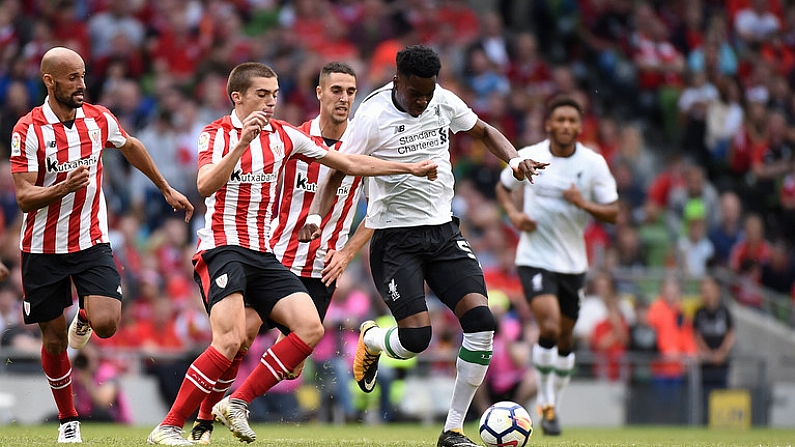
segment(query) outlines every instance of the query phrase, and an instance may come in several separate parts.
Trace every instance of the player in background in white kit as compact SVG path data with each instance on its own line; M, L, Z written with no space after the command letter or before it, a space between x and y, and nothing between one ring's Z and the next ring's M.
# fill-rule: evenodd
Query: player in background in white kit
M371 392L375 386L378 360L382 352L390 357L404 359L415 357L429 346L431 338L431 323L425 298L424 282L456 314L465 336L457 360L457 374L454 393L444 428L436 443L440 447L473 447L477 445L463 434L463 422L476 390L483 381L491 356L495 320L487 305L487 294L482 270L475 255L459 230L457 219L452 216L451 205L454 192L454 181L449 150L449 132L465 132L482 143L496 156L509 163L517 178L530 177L545 165L520 157L516 150L500 132L480 119L460 98L436 83L441 64L438 55L429 48L419 45L405 48L396 54L397 72L392 82L370 94L359 107L340 152L370 155L380 159L407 162L433 160L438 166L438 179L434 182L397 175L368 179L369 199L366 226L375 230L370 246L372 274L375 284L397 322L397 327L381 328L372 321L363 322L353 368L355 379L363 391ZM330 175L328 183L322 183L311 209L322 217L327 213L338 185ZM303 236L319 237L318 227L310 222Z
M603 156L577 142L582 126L582 108L575 100L565 97L557 97L548 104L545 127L550 138L519 150L520 156L549 163L549 167L538 176L533 184L517 181L510 170L504 170L496 188L497 198L513 225L522 232L516 255L516 263L523 287L539 329L539 340L533 348L532 359L539 376L537 400L542 418L542 429L546 435L559 435L561 431L555 411L561 393L569 381L575 362L572 331L577 319L588 265L584 237L584 230L590 215L602 222L615 223L619 210L616 183ZM522 205L517 204L519 199L511 193L521 186L524 196Z

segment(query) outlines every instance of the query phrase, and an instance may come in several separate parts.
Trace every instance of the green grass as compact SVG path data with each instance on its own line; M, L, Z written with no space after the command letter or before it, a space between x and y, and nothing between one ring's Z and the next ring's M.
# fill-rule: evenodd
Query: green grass
M527 446L615 446L638 447L661 446L703 447L766 446L795 446L795 429L754 429L748 430L675 427L587 428L564 428L564 435L555 438L545 437L539 432L535 433ZM396 424L375 426L357 425L338 426L315 424L294 425L282 424L258 424L253 426L259 438L252 446L294 447L435 447L436 439L441 429L441 424L426 426L414 424ZM146 438L152 427L131 427L109 424L98 424L84 423L82 427L83 445L111 447L141 446L146 445ZM50 424L27 426L0 426L0 447L56 445L57 425ZM213 439L213 446L243 446L223 427L217 424ZM479 441L474 426L468 426L468 433L474 440Z

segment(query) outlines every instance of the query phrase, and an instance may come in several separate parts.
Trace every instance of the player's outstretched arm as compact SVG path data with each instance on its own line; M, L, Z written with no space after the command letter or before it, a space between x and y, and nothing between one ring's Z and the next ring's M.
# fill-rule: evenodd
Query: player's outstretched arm
M36 186L37 172L12 173L14 179L16 200L21 211L25 213L43 208L73 192L86 187L89 183L89 168L85 166L80 166L67 174L67 178L62 182L49 186Z
M175 212L178 210L185 210L185 221L188 222L192 216L194 208L188 199L181 193L172 188L160 172L144 146L136 137L129 136L127 140L123 146L119 147L119 150L128 161L133 166L147 176L163 194L165 199Z
M545 168L548 164L520 157L516 149L504 135L498 130L484 121L478 119L474 126L467 133L474 138L482 142L488 149L492 153L499 158L508 163L513 171L515 177L519 180L526 178L533 184L533 176L537 175L538 171Z
M415 163L407 163L388 161L382 160L371 156L355 154L343 154L336 151L328 151L325 157L316 160L320 163L343 172L348 175L361 176L371 176L405 174L410 174L422 177L426 177L430 180L435 180L437 176L437 164L431 160L427 160Z

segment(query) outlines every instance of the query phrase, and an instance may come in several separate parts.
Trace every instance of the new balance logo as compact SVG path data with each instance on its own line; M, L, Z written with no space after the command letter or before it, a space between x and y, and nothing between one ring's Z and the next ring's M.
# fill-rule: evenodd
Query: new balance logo
M395 278L393 278L388 285L388 296L394 301L398 300L400 298L400 294L397 289L397 285L394 279Z
M57 146L57 145L56 141L49 141L45 143L48 148L56 148Z
M405 131L405 125L396 125L394 128L394 134L401 133Z

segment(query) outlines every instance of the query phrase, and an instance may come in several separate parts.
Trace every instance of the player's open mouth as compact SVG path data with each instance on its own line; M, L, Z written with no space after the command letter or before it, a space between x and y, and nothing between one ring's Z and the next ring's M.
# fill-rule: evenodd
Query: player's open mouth
M84 100L84 93L82 92L77 92L73 94L73 98L80 101Z

